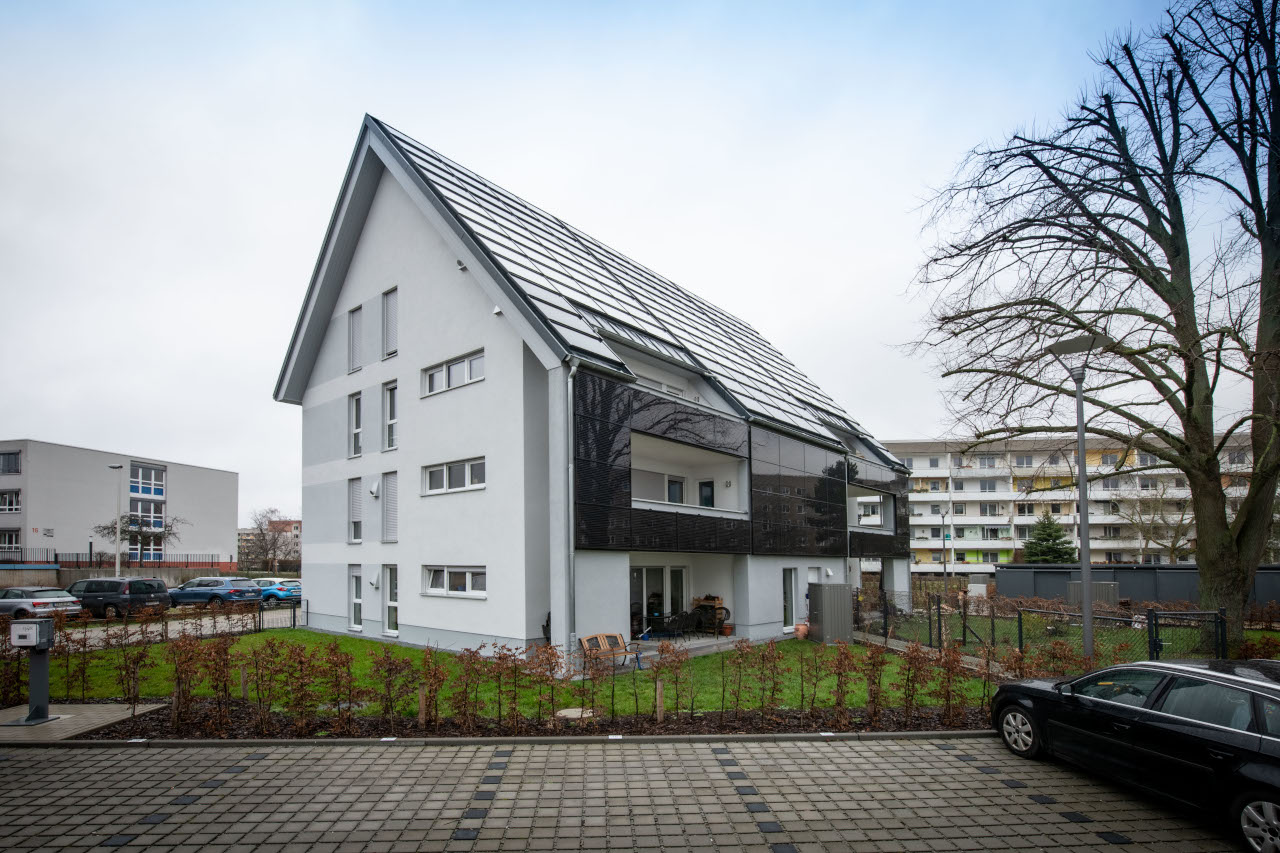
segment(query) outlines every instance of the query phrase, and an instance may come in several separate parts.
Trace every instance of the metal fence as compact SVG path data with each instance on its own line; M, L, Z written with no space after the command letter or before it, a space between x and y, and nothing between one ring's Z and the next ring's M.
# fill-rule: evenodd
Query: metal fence
M1130 618L1094 615L1095 662L1103 664L1131 661L1188 658L1227 659L1226 611L1161 611L1149 609ZM1024 653L1064 657L1070 654L1083 656L1082 617L1080 613L1020 609L1017 613L1017 647Z

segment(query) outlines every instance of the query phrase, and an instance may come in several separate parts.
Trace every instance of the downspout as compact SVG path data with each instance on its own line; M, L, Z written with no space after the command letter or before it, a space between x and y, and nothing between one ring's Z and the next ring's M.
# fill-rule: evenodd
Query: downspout
M567 590L566 637L568 645L566 655L571 654L576 642L576 598L575 543L574 529L575 519L574 506L575 496L574 435L574 378L580 364L580 359L571 356L567 359L569 363L569 370L566 376L566 432L567 440L566 496L566 547L567 561L566 574Z

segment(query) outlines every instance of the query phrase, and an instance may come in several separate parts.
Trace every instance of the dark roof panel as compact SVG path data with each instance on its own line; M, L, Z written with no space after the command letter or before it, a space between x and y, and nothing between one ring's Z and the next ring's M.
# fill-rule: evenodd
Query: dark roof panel
M840 440L826 424L835 424L865 436L865 432L827 395L749 325L614 250L388 126L378 122L424 180L442 197L494 258L513 284L528 296L570 348L615 365L622 362L599 331L625 336L712 374L749 412L829 440Z

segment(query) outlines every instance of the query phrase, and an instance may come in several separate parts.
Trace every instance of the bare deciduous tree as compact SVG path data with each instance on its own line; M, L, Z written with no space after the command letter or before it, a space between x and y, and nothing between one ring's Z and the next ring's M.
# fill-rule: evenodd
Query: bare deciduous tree
M1273 153L1280 127L1277 93L1277 0L1189 0L1172 8L1162 29L1145 37L1116 39L1099 55L1100 77L1052 127L1015 133L1002 144L975 149L935 201L933 222L942 235L921 272L922 286L933 295L930 330L919 343L935 351L959 393L948 395L953 413L979 444L1032 433L1074 432L1073 387L1045 346L1065 337L1104 333L1116 342L1094 357L1085 389L1087 431L1185 472L1191 493L1203 606L1227 608L1231 639L1240 642L1246 598L1270 530L1280 467L1280 162ZM1219 459L1229 439L1247 436L1254 468L1238 512L1229 515ZM1251 400L1233 412L1222 399L1231 385L1247 389Z
M1139 558L1151 554L1160 554L1165 561L1172 564L1193 550L1195 525L1189 502L1178 497L1179 490L1171 491L1167 482L1159 480L1149 489L1142 489L1130 484L1113 497L1116 515L1133 527L1135 539L1140 543Z
M270 571L282 560L297 560L300 556L300 540L292 529L292 520L284 518L277 508L271 507L252 511L250 518L251 535L246 542L240 559L248 565Z

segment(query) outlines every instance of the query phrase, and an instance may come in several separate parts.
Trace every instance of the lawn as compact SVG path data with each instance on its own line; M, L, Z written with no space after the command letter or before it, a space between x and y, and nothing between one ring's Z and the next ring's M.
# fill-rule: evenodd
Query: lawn
M377 676L371 654L387 648L387 644L359 637L330 635L303 629L281 629L238 637L233 650L242 652L271 638L320 649L334 643L353 656L357 683L373 688ZM607 714L613 706L619 715L652 711L654 691L650 658L645 656L646 669L639 672L620 672L596 682L597 700ZM734 675L728 652L689 659L687 676L694 689L693 704L697 710L720 710L722 700L722 669L726 682ZM784 670L780 699L783 708L800 708L801 701L800 666L811 672L815 650L832 656L834 649L795 639L778 642ZM116 698L122 695L114 670L115 651L91 652L86 699ZM150 650L150 665L143 671L139 693L143 697L168 697L172 692L173 667L166 658L165 646L159 643ZM883 678L887 705L899 705L899 691L892 686L900 677L902 658L889 654ZM55 701L67 698L64 663L55 656L51 664L51 695ZM849 707L865 707L867 695L865 680L859 672L850 676ZM484 715L493 717L497 687L490 677L480 686L479 695ZM449 678L442 693L442 706L457 678L460 668L453 654L434 652L448 668ZM818 681L818 707L831 707L836 680L832 675ZM585 703L564 684L557 686L556 703L559 708ZM978 704L983 691L979 679L965 678L962 686L970 704ZM528 717L536 714L535 690L522 686L519 706ZM752 677L744 677L743 709L759 708L759 689L750 689ZM421 664L424 652L416 647L391 646L394 655ZM664 685L664 705L671 710L676 703L671 684ZM803 689L806 708L812 697L812 680L807 678ZM680 705L687 712L690 700L687 687L682 687ZM193 691L196 696L212 696L209 686L202 683ZM724 703L733 709L732 692L724 690ZM233 695L239 695L238 672L233 675ZM69 697L72 701L80 697L79 685L74 685ZM921 704L929 707L936 703L931 697L923 697ZM864 651L855 646L855 653L861 661Z

